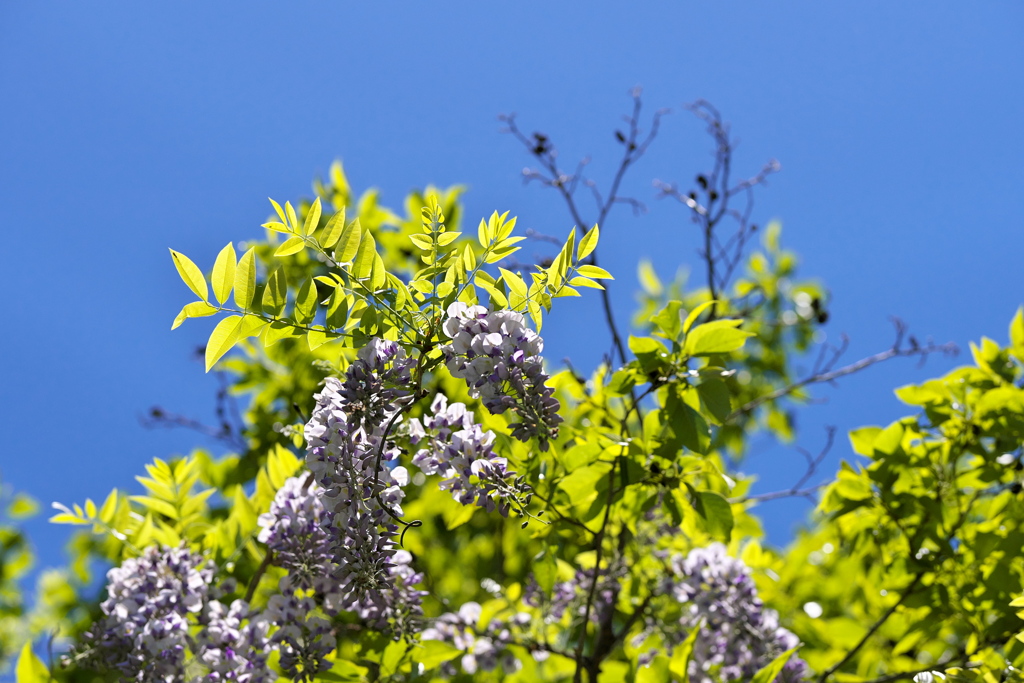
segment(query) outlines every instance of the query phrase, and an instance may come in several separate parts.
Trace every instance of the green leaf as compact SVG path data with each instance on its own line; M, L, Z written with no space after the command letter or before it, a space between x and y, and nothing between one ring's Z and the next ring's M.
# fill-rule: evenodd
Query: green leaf
M751 680L751 683L772 683L779 675L782 671L785 665L798 648L794 648L784 652L778 656L770 663L756 673Z
M361 279L371 277L376 254L376 244L372 235L368 232L361 238L352 267L352 273L354 277Z
M180 276L185 283L198 297L204 301L208 301L208 290L206 281L201 271L189 258L182 254L171 249L170 252L175 266Z
M448 245L455 241L462 233L456 232L446 232L437 236L438 247L443 247Z
M710 378L704 380L696 387L701 400L702 407L719 423L724 423L732 411L730 393L725 383L718 379Z
M317 197L307 212L301 234L307 236L313 233L318 227L322 211L320 198Z
M675 300L670 300L666 304L656 315L651 318L651 322L658 326L662 332L661 336L670 340L675 340L679 337L682 324L681 316L682 302Z
M337 337L328 336L326 332L318 327L309 330L306 335L306 339L311 352L328 342Z
M371 273L371 290L376 292L382 289L387 283L387 278L388 274L382 258L379 253L375 251L373 255L373 267Z
M348 263L352 262L357 253L362 237L362 230L358 217L345 227L340 236L334 254L334 260L339 263Z
M654 372L667 365L668 351L659 341L649 337L635 337L631 335L628 339L628 346L638 360L642 369L646 373Z
M256 276L255 259L255 248L250 248L240 259L235 272L234 297L236 306L243 310L248 310L254 297Z
M673 651L669 666L670 671L679 683L689 683L689 676L688 669L697 637L704 625L703 618L700 622L693 626L686 639Z
M176 317L172 324L172 330L177 328L188 318L204 317L216 314L219 309L203 301L197 301L185 305Z
M320 244L325 250L333 248L338 242L344 230L346 213L345 207L343 207L331 217L326 225L320 240Z
M683 324L683 332L688 333L699 317L710 307L718 303L716 300L711 300L698 305L688 314Z
M285 206L285 210L287 218L287 222L293 232L297 232L299 227L298 224L298 220L294 209L290 202L286 202Z
M461 650L443 641L437 640L423 640L413 653L414 660L422 665L425 670L430 670L463 654Z
M22 519L33 516L38 510L38 503L31 497L24 493L17 493L7 508L7 515L13 519Z
M288 239L276 249L274 255L280 257L292 255L301 251L305 245L305 239L300 236L293 236Z
M533 575L541 589L547 594L550 595L557 579L557 565L555 556L550 549L543 553L540 557L536 558L532 564Z
M710 355L735 351L743 346L747 338L754 336L752 333L735 328L743 321L739 320L716 320L696 327L687 335L684 346L684 352L691 356Z
M591 465L575 470L560 481L559 488L567 494L572 505L582 505L594 499L598 494L598 484L608 473L612 467L611 463L598 462Z
M221 357L230 350L238 339L241 330L242 316L232 315L221 320L214 329L210 336L205 350L206 372L208 372Z
M577 271L580 275L597 279L614 279L609 272L595 265L584 264L578 267Z
M295 318L296 322L303 325L313 320L315 316L317 307L317 289L315 281L311 280L307 280L300 288L296 296L295 305Z
M861 455L870 456L874 453L874 443L879 434L882 432L882 428L877 426L869 426L849 431L849 436L852 448L854 452Z
M224 304L230 294L234 284L237 257L233 245L229 242L218 255L213 268L211 282L215 297L220 304Z
M599 229L596 223L581 239L577 251L577 261L581 261L591 254L597 246L599 237Z
M287 219L284 211L278 202L271 198L268 198L274 208L277 215L282 223L286 223Z
M262 307L263 311L273 316L279 316L285 307L287 300L287 285L285 275L280 267L273 271L267 281L263 292L262 301Z
M39 657L36 656L32 650L32 643L30 641L25 643L20 653L15 670L15 679L16 683L48 683L51 679L49 670Z
M526 283L521 277L514 273L503 268L498 267L504 281L509 286L509 291L516 294L524 299L528 296L528 291Z
M605 288L599 283L586 277L576 276L569 280L568 284L574 286L580 286L602 290Z
M411 234L409 237L413 244L422 251L429 252L433 250L433 244L429 236L420 234Z
M703 511L703 515L708 533L716 538L725 542L729 542L734 523L734 519L730 503L719 493L712 491L697 491Z
M658 655L646 666L638 667L635 676L635 683L664 683L669 680L669 659L663 655Z
M1011 323L1009 330L1009 337L1015 354L1019 360L1024 360L1024 307L1020 307L1017 311Z

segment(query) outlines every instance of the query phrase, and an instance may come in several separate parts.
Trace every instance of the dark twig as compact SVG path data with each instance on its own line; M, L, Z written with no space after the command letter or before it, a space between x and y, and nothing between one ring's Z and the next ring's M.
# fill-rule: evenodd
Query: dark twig
M772 159L755 175L733 184L731 177L734 150L737 144L717 109L705 100L699 100L685 107L707 124L707 131L715 143L713 170L696 176L697 189L684 193L676 184L655 180L654 185L659 191L659 196L675 198L690 210L690 218L702 231L703 247L698 252L706 266L709 295L712 300L717 300L721 292L727 288L733 274L743 255L746 244L758 227L750 221L754 203L753 188L766 183L767 177L781 168L778 162ZM736 231L723 243L718 235L722 221L728 217L736 224ZM746 200L741 210L734 208L730 202L741 194ZM714 303L709 310L709 318L713 319L717 313Z
M668 110L659 110L653 114L649 131L643 135L640 126L641 100L639 87L631 91L633 102L633 113L626 117L627 131L615 131L616 140L623 145L623 153L606 196L602 196L595 183L583 174L585 167L589 162L589 157L582 160L571 174L563 170L557 161L558 154L554 145L546 135L539 132L527 137L518 126L514 114L498 117L506 126L503 131L512 135L524 145L537 160L540 165L539 169L526 167L523 172L525 182L536 181L546 187L554 188L562 197L575 224L582 229L592 223L584 220L576 200L576 191L581 184L589 188L597 205L597 219L594 223L603 227L612 208L617 204L626 203L633 207L634 213L644 210L643 204L635 199L619 196L619 190L626 171L642 157L657 134L661 118ZM615 320L607 285L601 291L602 305L614 348L622 362L626 363L626 350ZM588 263L597 265L596 251L587 258Z
M757 503L786 498L803 497L815 503L814 494L827 484L819 484L804 488L806 484L816 472L818 468L832 448L836 431L835 426L826 426L826 443L815 456L802 447L797 449L804 457L807 463L806 471L801 477L790 489L761 494L747 496L729 501L735 503L751 502Z
M198 432L210 438L223 442L233 449L240 451L246 450L247 444L227 421L223 421L219 427L213 427L190 417L166 411L158 406L153 406L150 410L148 415L139 417L140 424L147 429L168 428L183 428Z
M924 358L931 354L955 355L959 351L954 343L939 344L929 341L922 345L911 336L908 345L904 345L906 326L901 320L893 318L896 329L896 338L894 343L888 350L872 355L840 368L833 369L847 345L846 341L827 358L823 350L813 372L803 379L778 389L751 401L736 410L729 416L730 420L742 415L748 414L764 403L780 399L806 386L821 383L831 383L838 379L860 371L874 365L894 358L918 356Z

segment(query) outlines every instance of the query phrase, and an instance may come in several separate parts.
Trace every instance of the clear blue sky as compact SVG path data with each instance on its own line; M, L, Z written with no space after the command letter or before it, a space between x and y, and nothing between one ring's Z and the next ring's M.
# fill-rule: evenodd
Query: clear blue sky
M550 133L567 162L590 153L597 179L607 179L617 149L611 133L629 104L627 89L642 83L648 107L674 107L703 96L719 106L741 139L738 168L753 171L772 156L784 166L758 201L757 220L783 219L785 243L803 256L803 274L820 276L833 291L829 338L851 335L850 360L884 348L893 340L888 315L903 316L917 335L964 344L985 334L1004 341L1008 321L1022 300L1024 121L1024 5L1018 2L557 2L225 2L5 2L0 7L0 193L6 228L2 249L5 315L0 339L3 479L45 503L102 496L113 486L131 488L145 461L187 451L203 440L188 431L145 431L137 421L151 404L209 419L216 384L190 356L210 327L199 321L172 333L169 324L187 295L167 256L170 246L208 266L225 242L259 235L268 195L284 199L309 193L310 179L341 157L356 187L380 186L385 201L397 205L407 190L426 184L468 183L468 216L510 209L525 227L563 235L572 223L553 194L521 185L520 170L530 161L512 138L498 134L497 114L515 111L524 128ZM653 200L652 178L687 182L710 160L701 127L689 114L670 115L653 152L635 169L625 189L652 207L638 219L622 208L603 227L603 263L618 275L613 296L623 319L631 308L636 259L649 255L664 274L695 260L696 236L677 206ZM945 371L956 362L937 358L920 371L912 362L893 362L848 380L804 414L803 443L812 451L821 445L825 423L845 429L892 420L904 413L891 388ZM545 333L549 355L590 368L606 346L596 297L561 304ZM801 470L800 456L773 448L750 459L745 469L763 474L760 491L788 486ZM802 503L762 507L773 540L782 544L807 510ZM38 520L29 525L45 563L58 563L65 531ZM826 469L851 454L841 438Z

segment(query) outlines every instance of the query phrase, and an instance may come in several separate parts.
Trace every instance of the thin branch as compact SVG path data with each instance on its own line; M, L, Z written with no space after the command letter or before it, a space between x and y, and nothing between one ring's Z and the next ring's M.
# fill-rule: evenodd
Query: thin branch
M797 449L804 457L807 463L806 471L793 486L786 490L747 496L729 501L733 503L744 503L749 502L760 503L784 498L803 497L815 502L814 494L828 483L819 484L804 488L806 484L816 472L818 468L832 448L836 431L835 426L826 426L826 442L817 455L812 456L809 452L802 448Z
M619 196L618 192L627 170L641 158L657 135L661 118L668 110L659 110L653 114L649 131L643 136L640 127L640 117L642 105L639 87L631 91L633 102L632 114L624 118L627 124L627 132L616 131L615 135L624 150L606 196L602 196L595 183L583 174L585 166L590 162L589 157L583 159L571 174L560 168L556 147L546 135L539 132L527 137L518 126L514 114L503 115L498 118L507 126L503 131L512 135L538 160L541 169L525 168L523 174L525 182L536 181L544 186L553 188L561 195L575 224L582 229L591 223L584 220L574 194L581 184L590 189L597 206L597 225L605 227L605 222L612 208L619 203L629 204L636 213L645 209L638 200ZM607 284L600 292L607 326L611 335L613 347L622 362L626 363L626 349L616 323ZM595 251L586 259L589 264L598 265Z
M899 319L893 319L896 326L896 340L888 350L872 355L840 368L833 369L839 357L846 348L846 342L828 359L820 356L815 370L808 376L792 384L782 387L749 402L736 410L729 416L729 420L749 413L765 403L783 398L808 385L823 383L831 383L838 379L865 369L871 366L894 358L918 356L924 358L931 354L955 355L959 351L954 343L936 344L930 341L921 346L912 336L908 344L904 347L903 338L907 327Z
M766 183L768 176L780 170L780 164L772 158L757 174L733 184L731 180L733 154L737 143L731 138L728 126L723 120L718 110L705 100L699 100L685 107L707 124L707 131L715 143L713 169L696 177L697 188L684 194L676 184L655 180L654 185L659 191L659 197L672 197L689 208L691 221L700 228L704 246L698 252L706 267L706 280L710 298L716 301L721 292L727 289L736 268L740 262L749 239L758 228L750 220L754 204L753 188ZM729 217L736 225L736 230L724 243L718 236L722 221ZM741 211L732 207L730 201L742 194L746 201ZM709 320L716 316L716 303L709 310Z

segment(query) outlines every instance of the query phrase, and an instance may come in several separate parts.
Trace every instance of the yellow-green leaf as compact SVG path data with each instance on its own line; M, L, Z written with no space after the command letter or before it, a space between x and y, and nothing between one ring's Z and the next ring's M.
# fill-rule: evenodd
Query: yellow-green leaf
M255 248L250 248L240 259L235 272L234 298L237 306L243 310L247 310L251 306L254 295L256 274L255 261Z
M315 316L317 304L317 289L314 280L308 280L300 288L296 296L295 305L295 320L300 324L305 324L311 321Z
M580 275L592 278L601 279L614 279L610 273L602 268L594 265L585 264L578 267L577 271Z
M277 215L282 223L288 222L285 213L279 203L272 199L273 198L268 198L274 208Z
M362 232L361 226L358 217L344 228L337 244L334 254L335 261L339 263L347 263L352 262L357 253L358 248L361 242Z
M369 277L372 273L373 266L376 254L376 243L371 233L367 232L360 241L352 267L352 274L357 278L361 279Z
M32 646L31 639L23 645L19 656L15 670L15 679L16 683L48 683L51 679L49 670L39 657L36 656L32 650Z
M287 300L287 285L285 277L280 267L273 271L267 281L263 292L262 301L262 307L265 312L274 316L280 315L284 308Z
M568 284L575 286L579 286L600 289L604 289L603 285L595 281L585 277L577 276L570 279Z
M443 247L448 245L455 241L462 233L456 232L446 232L438 235L437 240L439 246Z
M297 232L299 227L298 224L298 220L294 208L289 201L285 205L285 210L287 217L287 222L293 232Z
M599 234L599 229L596 223L589 232L587 232L580 241L577 250L577 261L581 261L592 253L598 244Z
M716 320L696 327L686 336L684 350L689 355L708 355L735 351L743 346L747 338L754 336L752 333L736 328L743 321L737 320Z
M344 207L343 207L331 217L326 225L320 241L321 246L326 250L334 247L338 242L344 229L346 212Z
M301 235L308 236L317 229L322 211L320 198L317 197L307 212Z
M334 339L336 337L329 337L325 331L316 326L315 328L308 331L306 335L307 343L311 351L313 351L324 344Z
M527 286L521 277L510 271L499 267L500 272L504 281L508 286L510 291L525 299L528 293Z
M416 247L423 251L431 251L433 246L431 240L428 236L420 234L410 234L410 239Z
M213 268L211 280L214 294L218 302L223 304L227 301L234 284L236 265L236 253L232 244L228 243L218 255Z
M217 308L203 301L197 301L185 305L176 317L172 325L172 330L177 328L188 318L204 317L212 315L218 312Z
M386 285L387 281L387 273L385 265L381 256L375 250L374 255L373 267L371 274L371 290L378 291Z
M210 370L213 366L238 340L242 321L242 316L232 315L221 320L214 329L210 336L205 350L206 372Z
M297 253L303 249L305 245L305 238L298 236L293 236L280 245L275 251L275 256L281 257L291 255Z
M702 313L718 301L712 300L698 305L688 314L683 324L683 332L687 334Z
M175 266L181 278L186 284L198 297L204 301L208 301L208 290L206 281L201 271L189 258L171 248L170 252Z

